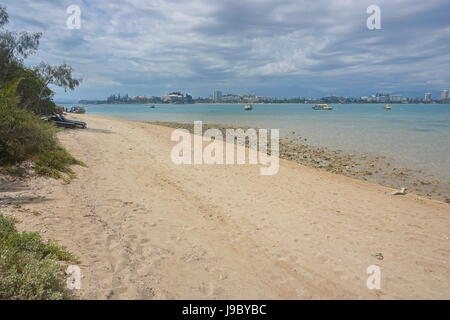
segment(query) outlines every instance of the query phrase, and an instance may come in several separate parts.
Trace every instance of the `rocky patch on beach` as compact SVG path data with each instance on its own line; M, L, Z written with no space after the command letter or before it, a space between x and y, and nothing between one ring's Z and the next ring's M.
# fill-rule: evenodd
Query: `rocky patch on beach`
M375 183L394 188L399 188L406 187L409 192L450 203L450 182L443 181L432 175L422 171L398 166L384 156L352 153L345 152L341 150L334 150L309 144L307 138L300 137L295 135L288 138L284 138L280 139L280 158L296 162L309 167L321 169L330 172ZM154 124L174 128L179 128L186 129L192 133L194 128L193 124L189 124L172 122L151 122ZM225 137L226 129L236 129L235 127L212 124L203 124L203 131L210 129L219 129ZM241 128L245 130L249 128ZM246 144L248 147L248 140Z

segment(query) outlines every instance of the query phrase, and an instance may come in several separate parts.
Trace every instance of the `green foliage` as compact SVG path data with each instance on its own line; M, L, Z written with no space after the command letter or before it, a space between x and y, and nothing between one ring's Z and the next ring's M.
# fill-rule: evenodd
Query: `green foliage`
M4 6L0 4L0 28L1 28L7 23L9 18L7 14L6 10Z
M11 218L7 218L0 214L0 239L2 239L7 236L7 234L15 232L16 230L14 225L16 221L15 220Z
M13 105L9 105L0 99L0 164L15 164L31 158L39 153L54 149L57 144L55 133L57 129L49 123L41 120L36 115L29 113L22 109L18 108Z
M75 158L62 147L58 146L58 147L40 153L36 155L34 159L35 167L35 172L39 174L49 176L57 179L62 178L67 182L71 181L75 176L74 171L69 167L72 165L78 165L85 166L85 164Z
M81 80L72 77L73 68L65 64L54 67L44 62L33 68L23 66L23 60L38 49L41 34L31 34L24 32L11 32L4 29L9 19L5 7L0 5L0 165L7 168L26 160L34 160L37 173L51 176L57 178L63 177L67 180L73 179L74 174L69 166L73 164L82 164L58 145L56 137L56 128L49 123L40 119L39 115L50 114L56 110L56 106L52 100L54 94L47 86L51 84L59 86L65 89L73 90L80 84Z
M73 68L66 64L62 64L57 66L52 66L45 62L42 62L38 65L34 67L28 67L24 66L23 61L38 50L39 44L42 34L40 33L12 32L3 28L10 21L5 7L0 5L0 89L5 87L13 79L24 78L17 90L19 102L17 106L32 112L38 115L49 114L56 110L56 106L52 100L54 92L47 86L52 85L61 87L67 90L73 90L80 85L82 79L73 77Z
M16 94L16 91L19 84L22 79L20 78L15 80L14 80L7 83L3 89L0 89L0 105L2 105L6 107L15 106L19 103L19 99Z
M48 256L59 261L64 261L79 264L80 262L79 258L75 256L64 247L56 243L50 242L48 242L45 247L44 252L45 256Z
M57 108L56 104L52 101L53 97L53 92L46 86L44 82L35 71L29 68L21 67L16 67L11 73L13 78L23 78L18 87L17 94L20 98L18 106L26 110L34 113L38 115L47 115L55 112Z
M0 88L3 87L6 82L12 78L10 73L14 66L22 66L24 59L36 52L39 46L39 42L42 35L41 33L13 32L4 29L4 26L8 23L9 19L6 9L2 6L0 6Z
M48 88L48 84L55 84L71 90L78 86L81 80L72 78L72 69L68 66L41 68L28 68L23 65L23 60L37 51L41 37L41 33L13 32L3 29L9 20L5 7L0 4L0 165L5 167L27 160L34 160L37 173L60 177L65 174L72 178L73 172L69 166L73 164L82 164L58 145L56 137L57 129L49 123L40 119L37 115L48 114L57 108L52 100L53 92ZM21 233L16 230L13 220L7 218L0 214L0 299L65 299L70 297L65 286L61 261L78 262L76 258L64 248L54 243L45 243L38 233Z
M23 78L18 78L7 83L5 87L6 88L4 88L0 90L0 101L3 99L9 99L14 98L16 97L16 93L18 86L22 79Z
M56 178L63 178L67 181L72 180L75 176L70 166L73 165L85 165L77 160L64 149L57 144L56 135L57 129L49 123L40 119L35 115L17 107L17 98L15 94L21 79L18 79L7 84L4 88L0 90L0 165L9 165L28 160L34 160L36 173L49 176Z
M14 225L14 221L0 214L0 299L17 299L24 300L35 299L42 300L67 299L71 297L65 286L63 275L63 265L59 262L63 261L73 263L79 263L78 259L75 257L63 247L53 243L45 243L38 233L18 232Z
M65 89L73 90L81 84L82 79L72 78L73 68L66 64L56 66L52 66L45 62L41 62L40 64L33 69L39 77L43 80L45 85L52 84L61 87Z

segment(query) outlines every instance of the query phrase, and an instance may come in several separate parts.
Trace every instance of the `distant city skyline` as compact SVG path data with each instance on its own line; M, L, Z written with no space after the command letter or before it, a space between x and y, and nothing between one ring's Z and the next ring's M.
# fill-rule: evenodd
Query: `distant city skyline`
M65 101L68 103L81 103L86 104L107 103L111 104L118 103L192 103L312 103L316 102L341 103L441 103L450 104L450 98L449 90L442 90L440 97L434 98L431 93L424 93L422 97L411 97L395 94L377 93L370 95L358 97L340 96L334 95L319 97L282 97L260 96L250 93L239 94L231 93L224 93L219 90L214 90L209 96L201 97L194 97L188 93L176 92L167 93L161 96L153 95L144 95L132 96L127 93L123 94L119 93L111 95L105 99L86 99ZM64 100L59 100L58 103L64 103Z
M31 65L44 60L54 64L66 62L75 68L76 74L85 80L74 93L56 89L55 99L97 99L108 96L112 92L127 92L134 97L148 92L160 96L172 91L188 92L194 96L209 96L212 88L224 92L251 92L260 96L284 97L363 96L376 92L422 98L426 92L437 98L443 90L450 88L449 62L450 58L450 4L448 0L411 1L403 2L384 0L376 1L381 11L381 28L372 30L367 27L367 8L374 1L358 0L338 1L274 0L263 1L249 0L209 1L205 0L161 1L112 0L107 3L81 0L3 0L10 16L9 30L43 32L40 51L25 62ZM65 10L71 5L78 5L81 11L81 29L68 30L66 26L68 15Z

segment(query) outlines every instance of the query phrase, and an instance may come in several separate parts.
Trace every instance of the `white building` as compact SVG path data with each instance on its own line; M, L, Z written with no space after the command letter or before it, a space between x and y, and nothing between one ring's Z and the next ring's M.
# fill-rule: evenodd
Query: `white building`
M166 102L179 102L183 101L184 96L180 93L172 93L162 96L162 100Z
M425 93L424 96L424 101L427 101L428 102L432 100L432 94L430 93Z
M401 95L390 95L389 98L391 102L397 102L402 103L407 101L407 99Z
M440 100L445 100L450 98L449 94L449 90L442 90L440 96Z
M217 90L218 91L214 91L213 97L214 101L221 101L222 99L222 92Z
M241 95L241 97L244 102L247 102L252 103L257 101L257 96L254 94L245 94Z
M386 96L377 96L376 98L376 102L380 103L384 103L388 101L388 97Z

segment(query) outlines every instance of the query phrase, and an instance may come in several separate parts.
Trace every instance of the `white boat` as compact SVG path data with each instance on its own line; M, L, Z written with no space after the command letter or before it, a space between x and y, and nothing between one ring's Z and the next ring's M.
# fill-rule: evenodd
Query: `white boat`
M327 104L317 104L312 108L315 110L333 110L333 107L332 107Z
M244 110L252 110L253 108L252 104L247 104L244 106Z

